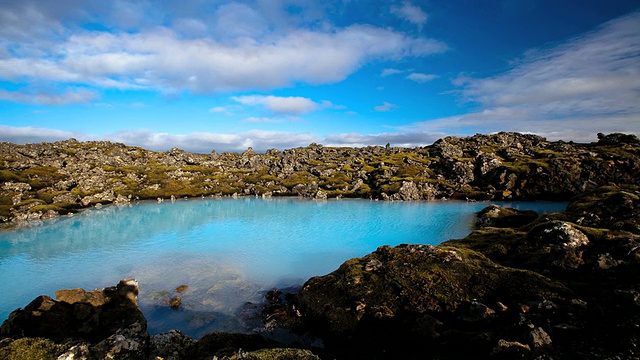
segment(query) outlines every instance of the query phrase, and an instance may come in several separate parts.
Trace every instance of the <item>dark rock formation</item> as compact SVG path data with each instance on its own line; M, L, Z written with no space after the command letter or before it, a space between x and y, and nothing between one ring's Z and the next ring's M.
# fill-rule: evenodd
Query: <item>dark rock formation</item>
M193 355L197 342L193 339L184 334L178 330L172 330L169 332L151 336L150 343L150 358L155 359L159 357L165 360L176 360L185 359Z
M77 339L92 342L102 341L115 333L119 330L134 326L142 332L146 332L147 322L137 305L136 300L138 293L137 280L123 280L116 286L90 292L80 289L59 291L56 293L57 301L47 296L39 296L23 309L14 310L0 328L0 335L13 338L30 337L44 337L58 342L70 339Z
M503 267L474 251L446 246L402 245L394 248L382 247L364 258L351 260L329 275L310 279L295 297L294 305L300 315L304 325L323 338L327 347L333 349L344 358L387 358L379 354L387 354L403 358L419 358L427 348L430 354L448 354L449 358L464 355L471 345L474 349L493 346L502 338L511 335L524 342L528 341L526 336L515 336L526 331L531 317L539 316L537 305L546 302L563 304L572 298L572 293L560 284L533 272ZM499 302L514 310L503 311L495 305ZM533 309L526 313L521 310L523 305Z
M492 227L505 228L517 228L525 225L537 219L538 215L535 211L527 210L518 210L510 208L505 208L492 204L487 207L477 214L476 228Z
M279 325L321 337L325 345L323 354L329 358L346 359L490 358L495 359L528 358L550 359L561 358L604 358L635 359L639 352L640 328L640 236L636 233L639 222L636 205L640 189L635 186L601 188L576 197L567 208L572 211L544 214L532 220L532 214L490 206L480 212L480 228L464 239L448 241L438 246L404 245L393 248L385 246L362 258L349 260L331 274L310 279L300 291L287 297L275 291L270 294L266 315L272 329ZM486 215L494 212L503 216L517 228L488 226ZM489 217L490 222L501 218Z
M151 336L146 332L146 320L137 306L138 285L134 279L121 280L117 286L100 290L88 291L82 289L60 290L56 292L57 301L47 296L39 296L23 309L16 310L3 322L0 333L0 359L125 359L136 360L227 359L283 359L302 359L315 360L320 359L309 350L288 348L281 344L258 335L215 333L209 334L197 341L177 330ZM187 290L184 285L175 290Z
M299 196L318 199L342 197L355 197L391 200L430 200L444 198L466 199L567 200L580 193L608 184L638 184L640 177L640 142L636 136L623 134L599 135L599 142L588 144L549 142L538 136L513 133L459 137L446 137L429 146L410 149L375 146L360 148L331 148L313 144L306 147L281 151L273 149L261 154L250 149L242 153L193 154L175 148L168 152L155 152L111 142L79 142L73 139L54 143L18 145L0 142L0 222L31 221L72 213L80 208L102 204L128 205L138 199L178 199L186 197L246 195L255 196Z

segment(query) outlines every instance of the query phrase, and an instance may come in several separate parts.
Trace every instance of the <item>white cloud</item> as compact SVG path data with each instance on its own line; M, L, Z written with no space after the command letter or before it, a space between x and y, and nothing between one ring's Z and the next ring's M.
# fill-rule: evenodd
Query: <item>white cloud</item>
M30 127L16 127L0 125L0 141L10 142L19 144L57 141L71 138L81 134L65 131L28 126Z
M427 23L428 15L421 8L412 4L408 1L404 1L401 7L395 5L391 7L391 13L402 19L411 23L417 26L420 31L425 24Z
M30 104L51 105L56 106L60 105L79 104L85 104L100 97L96 92L83 88L68 88L62 93L54 93L45 90L31 89L22 90L22 92L13 92L0 89L0 100L2 100Z
M387 112L396 109L400 108L399 107L398 105L392 104L384 101L382 105L375 106L374 109L377 112Z
M464 100L479 104L479 112L428 121L404 129L411 131L444 131L449 133L514 131L538 133L551 139L583 141L593 141L597 132L623 132L640 133L640 58L640 33L638 27L640 11L603 24L595 30L553 47L529 51L513 65L511 70L494 77L476 79L461 75L453 84L463 87L460 92Z
M238 3L222 4L217 10L215 15L213 21L217 34L224 34L225 37L230 38L244 37L251 38L258 38L260 35L268 32L268 25L265 19L258 10L247 5Z
M277 114L288 114L295 115L312 112L319 109L321 105L307 98L301 97L285 97L253 95L232 97L232 99L242 104L250 106L263 106Z
M221 151L242 151L252 146L256 151L264 151L270 148L277 148L281 149L307 145L318 140L316 136L311 134L255 130L234 134L196 133L181 135L162 133L156 133L145 130L118 133L109 135L103 137L103 138L124 143L128 145L135 145L154 150L165 151L172 147L176 147L193 152L208 153L212 150Z
M217 106L209 109L209 112L214 113L222 113L227 111L227 108L226 108L222 106Z
M313 1L301 6L310 11L300 16L315 26L301 26L292 14L285 15L285 4L258 1L256 9L240 3L230 3L216 7L211 18L201 17L175 6L175 23L157 27L158 23L166 23L160 10L156 10L151 2L143 1L132 4L125 1L107 2L66 0L58 7L45 2L24 6L12 5L0 6L0 53L10 55L0 57L0 80L23 84L30 83L55 83L58 88L84 86L101 89L144 89L169 93L190 92L200 94L254 90L265 90L302 83L318 85L341 81L366 64L378 60L394 60L440 53L447 50L446 44L435 40L410 36L391 29L366 25L354 25L340 28L328 24L316 26L321 14L313 11ZM86 30L72 24L103 21L105 17L113 23L104 24L113 30ZM286 24L279 27L274 26L275 19L285 19ZM95 19L93 13L100 13L103 18ZM65 8L86 10L60 10Z
M225 134L196 132L188 134L178 134L158 133L148 130L132 130L103 135L95 135L35 127L14 127L0 125L0 140L20 144L58 141L68 139L72 137L80 141L99 140L106 140L157 151L167 151L173 147L177 147L191 152L210 153L214 148L217 152L224 151L245 151L250 145L257 151L264 151L271 148L276 148L280 150L306 146L311 143L321 143L327 146L340 146L359 147L373 145L384 145L389 142L392 146L407 147L425 146L444 136L444 133L410 132L401 132L374 134L329 134L322 138L312 134L304 133L252 130L241 133L229 133Z
M242 151L251 146L257 151L264 151L270 148L276 148L281 149L305 146L313 142L320 142L319 138L313 134L301 133L252 130L241 133L231 133L225 134L196 132L188 134L178 134L158 133L147 130L130 130L117 132L112 134L98 135L36 127L15 127L0 125L0 141L12 142L17 144L47 142L65 140L73 137L80 141L99 140L106 140L114 142L121 142L127 145L138 146L155 151L167 151L173 147L177 147L192 152L208 153L212 150L221 151Z
M372 145L378 145L383 146L388 143L392 146L397 147L412 147L425 146L431 144L438 139L448 135L442 133L410 132L396 132L392 133L370 134L359 134L355 133L343 134L334 134L326 136L322 143L326 146L337 146L362 147Z
M392 75L399 74L404 72L404 70L395 69L391 68L386 68L388 69L384 69L380 75L382 77L386 77Z
M432 80L437 78L439 76L432 74L416 73L412 73L406 77L407 79L420 83L424 83Z

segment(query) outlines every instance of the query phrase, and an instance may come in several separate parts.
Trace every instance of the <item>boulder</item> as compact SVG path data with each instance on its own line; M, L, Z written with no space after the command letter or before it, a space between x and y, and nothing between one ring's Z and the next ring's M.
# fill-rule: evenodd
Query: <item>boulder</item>
M177 360L191 358L197 342L193 339L178 330L172 330L168 332L154 335L150 337L150 358L152 359L161 358L165 360Z
M476 228L493 227L505 228L510 227L516 228L530 223L536 219L538 215L535 211L527 210L519 210L511 208L504 208L498 205L492 204L481 210L477 215Z
M13 338L30 337L42 337L58 342L70 339L76 339L94 342L102 341L120 330L136 324L142 332L146 332L147 323L141 311L137 306L138 284L134 279L127 279L119 282L116 286L90 292L80 289L57 291L58 301L48 296L39 296L23 309L14 310L0 328L0 335Z
M527 241L531 243L531 247L537 250L537 256L532 253L532 256L540 258L537 261L540 268L555 268L561 270L569 270L576 269L584 263L583 254L585 249L590 242L586 234L569 223L560 221L551 221L537 226L530 231L527 235Z
M503 335L508 326L491 326L495 322L508 322L516 310L502 310L498 312L484 305L500 303L517 310L519 304L546 299L553 299L562 302L570 292L560 284L533 272L502 267L476 252L447 246L401 245L396 247L383 246L367 256L347 261L337 270L327 275L309 279L292 301L303 327L322 337L326 346L338 352L346 351L351 356L362 358L371 353L385 353L400 356L420 353L420 349L427 347L435 352L444 351L444 345L459 356L487 347ZM465 346L470 330L487 334L481 338L476 338L477 347Z

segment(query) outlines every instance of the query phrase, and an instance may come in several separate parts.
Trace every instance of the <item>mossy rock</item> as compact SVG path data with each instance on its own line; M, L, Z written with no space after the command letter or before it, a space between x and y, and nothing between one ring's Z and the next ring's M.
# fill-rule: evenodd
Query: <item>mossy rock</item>
M202 337L197 343L195 352L198 359L210 359L215 356L220 357L230 357L242 350L243 351L252 351L269 348L274 348L280 345L276 342L257 335L216 332L212 332Z
M22 338L17 340L11 341L6 345L0 344L0 359L7 360L54 360L65 351L65 347L47 339L37 338Z
M476 227L485 227L516 228L527 224L537 219L538 215L535 211L529 210L519 210L511 208L505 208L492 204L481 210L477 215Z
M522 259L514 258L514 249L518 247L522 239L526 234L526 232L509 228L486 227L474 231L463 239L451 240L447 241L442 244L446 246L463 247L483 254L493 261L505 266L518 268L522 264Z
M242 354L243 355L233 357L230 359L257 360L320 360L320 357L319 357L308 350L289 348L274 348L270 349L263 349Z
M325 276L313 278L306 282L295 298L296 307L307 320L314 323L314 327L331 336L339 336L360 331L365 322L370 331L386 331L387 327L397 319L409 318L417 319L424 315L447 318L456 312L460 306L476 300L491 303L499 302L511 304L541 298L562 299L569 293L562 285L533 272L503 267L493 262L480 253L462 247L414 245L401 245L396 247L383 246L365 257L348 260L337 270Z
M327 275L310 279L293 298L292 304L301 323L298 328L321 337L324 342L326 355L347 358L416 358L417 354L431 354L436 358L454 358L481 354L484 350L486 356L499 339L510 334L519 321L518 309L527 304L548 301L565 304L573 293L559 283L532 271L503 267L476 251L447 244L435 247L424 245L402 245L395 247L383 246L365 257L348 260L337 270ZM468 314L473 307L485 309L485 315L467 322ZM495 315L501 310L493 305L501 303L511 310Z

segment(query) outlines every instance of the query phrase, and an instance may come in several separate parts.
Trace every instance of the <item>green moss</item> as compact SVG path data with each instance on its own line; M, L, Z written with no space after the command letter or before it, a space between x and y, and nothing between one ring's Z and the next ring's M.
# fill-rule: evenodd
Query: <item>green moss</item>
M538 149L534 150L534 152L537 157L552 158L559 158L564 156L564 154L553 150L547 149Z
M13 204L11 196L0 196L0 205L13 205Z
M470 157L453 157L453 159L459 162L467 162L467 163L475 161L474 160L474 158Z
M31 185L32 189L36 190L44 188L52 185L56 182L65 178L66 176L57 172L58 170L57 168L50 166L40 166L32 168L23 171L21 176L26 178L28 183Z
M181 168L182 171L189 172L198 173L206 175L209 175L214 174L220 172L220 168L216 167L197 166L195 165L189 165Z
M258 335L236 334L231 333L213 332L202 337L197 343L196 358L203 359L210 359L214 357L232 356L237 353L241 348L244 351L250 351L267 348L272 348L276 346L275 342L266 339Z
M37 205L29 209L29 212L36 212L40 211L44 213L48 212L50 210L56 211L56 212L64 214L71 212L71 210L78 207L78 204L72 203L57 203L53 204L45 204Z
M413 165L404 165L399 168L396 174L397 177L404 178L412 178L417 176L423 173L424 169L424 167L423 166Z
M258 171L255 171L241 176L241 179L245 182L255 184L263 182L273 181L277 181L279 179L269 173L267 167Z
M3 204L1 204L0 207L0 217L8 218L11 214L11 210L13 207L14 206Z
M369 185L365 184L362 184L358 190L357 192L360 196L365 197L372 195L372 191Z
M32 199L26 199L15 205L15 207L26 207L33 204L43 204L44 202L43 200L31 198Z
M319 179L321 180L319 184L322 187L328 189L342 189L350 186L351 180L346 174L342 173L335 173L330 176L323 176Z
M65 347L61 345L56 344L50 340L38 338L23 338L14 341L4 347L0 348L0 359L9 360L54 360L65 351Z
M346 164L342 167L341 171L348 172L353 172L355 171L351 165L350 164Z
M397 193L400 189L401 187L401 183L399 182L390 182L392 183L385 184L381 186L380 185L380 190L385 193L390 195L391 194Z
M18 172L7 170L0 170L0 182L26 182L26 178L22 177Z
M518 175L525 175L529 173L530 168L527 163L519 162L503 162L501 166L501 167L506 169Z
M487 153L495 153L500 149L499 146L495 145L482 145L484 146L480 146L479 150L482 152Z
M318 178L308 172L304 171L299 171L289 175L286 179L282 179L280 182L282 185L290 189L299 184L309 184Z
M43 191L43 190L37 192L37 198L38 198L44 201L49 204L53 202L53 198L56 196L63 194L68 193L68 191Z
M308 350L288 348L274 348L272 349L263 349L255 351L250 352L242 356L242 359L251 360L320 360L320 358Z

